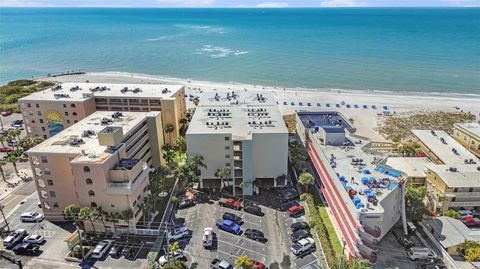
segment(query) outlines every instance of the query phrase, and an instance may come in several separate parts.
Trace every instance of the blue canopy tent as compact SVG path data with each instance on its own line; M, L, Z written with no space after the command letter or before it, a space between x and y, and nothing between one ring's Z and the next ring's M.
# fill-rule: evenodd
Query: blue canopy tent
M368 109L368 106L367 105L363 105L364 110L365 109Z
M299 102L299 106L303 106L303 102Z
M291 102L291 106L294 106L296 104L293 102Z
M360 197L356 196L355 195L352 199L353 203L356 205L361 202L361 201Z
M317 107L320 107L322 105L319 103L317 103Z
M311 106L311 103L307 103L307 106Z
M359 209L363 208L366 206L362 203L358 203L357 205L356 203L356 208Z

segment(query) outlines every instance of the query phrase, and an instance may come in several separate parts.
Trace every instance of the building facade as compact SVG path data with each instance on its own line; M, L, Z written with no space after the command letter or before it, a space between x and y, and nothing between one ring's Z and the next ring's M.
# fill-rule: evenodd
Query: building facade
M202 170L200 185L204 188L214 188L218 189L229 186L235 186L242 189L244 195L251 195L261 187L272 187L283 186L286 182L288 155L288 131L272 94L249 92L206 92L201 97L186 134L187 146L187 155L202 155L207 168ZM229 179L222 183L216 172L223 167L230 167L231 175Z
M468 150L477 157L480 158L480 123L455 123L454 126L453 137Z
M185 93L184 86L178 85L127 84L68 83L64 83L19 99L20 106L28 135L32 137L37 136L47 138L51 137L81 120L96 111L124 111L128 112L147 111L161 111L163 127L170 124L174 127L172 132L164 132L164 143L171 144L178 135L182 126L181 119L185 118L186 112Z
M119 222L120 226L134 225L142 215L139 205L148 194L149 174L152 168L159 167L161 158L161 148L163 144L162 118L160 112L109 112L103 111L94 113L65 130L34 147L27 152L45 218L49 220L60 221L64 220L63 212L65 207L74 204L83 207L101 208L107 212L120 212L131 211L133 216L129 222Z

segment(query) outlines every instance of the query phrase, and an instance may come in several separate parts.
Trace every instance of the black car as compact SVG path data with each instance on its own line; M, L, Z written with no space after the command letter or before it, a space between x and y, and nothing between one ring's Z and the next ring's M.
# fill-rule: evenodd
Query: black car
M293 232L290 237L292 241L293 242L295 243L300 240L304 238L310 237L311 235L309 231L305 230L298 230L294 232Z
M309 230L310 228L308 223L306 222L296 222L292 224L291 223L290 227L293 233L294 232L298 230Z
M181 200L181 201L178 206L179 209L187 208L195 205L195 201L194 203L193 199L185 199Z
M18 244L12 249L15 254L20 255L30 255L35 254L39 251L39 247L37 244L27 243L21 243L19 244Z
M114 245L111 249L109 253L109 255L113 258L119 258L122 254L123 247L119 245Z
M297 199L298 197L299 196L297 191L293 189L289 189L291 190L287 190L281 193L280 198L283 203L289 202Z
M399 231L393 230L392 232L394 236L395 236L397 240L404 248L404 249L408 249L414 246L414 244L412 240L411 240L407 237L398 232Z
M128 258L130 252L133 248L133 246L128 246L128 245L126 246L122 249L121 254L122 255L126 258Z
M223 219L226 220L230 220L234 222L239 225L243 224L242 218L241 217L234 214L233 213L225 212L223 215Z
M243 208L244 211L251 214L259 216L263 216L264 214L261 209L261 208L255 205L250 205L248 206Z
M259 241L264 241L266 240L264 236L263 232L260 231L255 229L247 229L246 231L245 229L244 235L248 238Z

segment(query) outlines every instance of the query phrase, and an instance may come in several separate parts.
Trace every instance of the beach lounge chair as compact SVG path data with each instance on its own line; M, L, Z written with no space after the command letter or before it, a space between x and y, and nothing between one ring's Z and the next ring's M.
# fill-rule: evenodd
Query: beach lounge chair
M299 106L303 106L303 102L299 102Z
M295 106L295 103L293 102L291 102L291 106Z
M328 103L326 103L326 107L330 107L330 104Z
M388 106L384 105L386 106L383 106L384 111L385 110L388 110Z
M284 100L283 105L287 105L287 102L285 101Z
M307 103L307 106L311 106L311 103Z
M371 105L372 109L377 109L376 105L372 105L372 107Z
M317 107L320 107L322 105L319 103L317 103Z
M351 105L349 104L346 105L347 108L351 108Z
M340 104L336 104L336 107L339 108L340 106Z
M354 108L358 108L359 107L356 103L354 106Z
M363 105L364 110L365 109L368 109L368 106L367 105Z

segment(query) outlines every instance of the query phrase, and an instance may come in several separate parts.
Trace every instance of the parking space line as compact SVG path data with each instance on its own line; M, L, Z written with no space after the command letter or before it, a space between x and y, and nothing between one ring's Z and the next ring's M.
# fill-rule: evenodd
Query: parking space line
M259 227L264 227L260 224L251 222L243 220L243 222L248 224L251 225Z
M318 262L317 260L314 260L310 262L299 268L297 269L302 269L307 267L315 263L319 263Z
M263 254L254 250L250 250L250 249L239 246L238 245L227 242L226 241L218 240L218 242L224 243L230 245L244 250L249 252L257 254L263 257L265 257L265 254Z
M221 253L227 255L231 257L239 258L241 256L237 256L233 254L229 253L219 250L216 251L219 253ZM218 259L218 256L217 257Z

